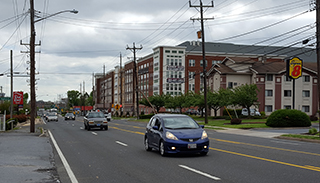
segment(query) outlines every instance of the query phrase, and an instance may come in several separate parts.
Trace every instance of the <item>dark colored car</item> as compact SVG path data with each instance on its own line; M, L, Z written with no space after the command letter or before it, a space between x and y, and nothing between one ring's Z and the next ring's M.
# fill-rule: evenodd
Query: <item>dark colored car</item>
M145 149L149 152L153 148L159 151L162 156L169 154L184 153L199 153L202 155L206 155L209 151L209 141L208 136L206 132L203 128L205 126L201 126L189 116L181 114L157 114L152 117L147 125L144 140Z
M73 113L66 113L65 118L65 120L75 120L75 117Z
M187 114L192 115L199 115L199 114L198 110L192 109L188 109L186 112Z
M108 122L103 113L101 112L88 112L84 118L84 123L85 129L89 131L92 128L98 128L108 130Z

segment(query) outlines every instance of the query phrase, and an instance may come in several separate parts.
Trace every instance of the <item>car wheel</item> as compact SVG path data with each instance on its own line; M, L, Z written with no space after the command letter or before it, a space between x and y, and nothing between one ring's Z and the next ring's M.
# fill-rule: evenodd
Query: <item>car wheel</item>
M162 156L166 156L165 147L163 141L161 141L159 147L159 151L161 155Z
M147 151L151 151L153 149L149 146L148 139L146 136L144 143L146 152Z
M108 126L107 126L103 128L106 130L108 130Z

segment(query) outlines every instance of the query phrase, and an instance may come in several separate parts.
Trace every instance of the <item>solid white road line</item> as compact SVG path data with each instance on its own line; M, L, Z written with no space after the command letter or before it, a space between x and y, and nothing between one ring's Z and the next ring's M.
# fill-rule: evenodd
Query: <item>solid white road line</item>
M94 132L91 132L92 134L97 136L98 134Z
M72 183L78 183L78 180L76 178L67 161L59 147L52 134L49 129L48 131L49 133L52 141L63 164Z
M122 145L122 146L126 146L127 148L128 145L119 141L116 141L116 143Z
M219 178L211 175L197 170L186 166L184 165L179 165L180 167L191 171L207 177L214 180L222 180Z

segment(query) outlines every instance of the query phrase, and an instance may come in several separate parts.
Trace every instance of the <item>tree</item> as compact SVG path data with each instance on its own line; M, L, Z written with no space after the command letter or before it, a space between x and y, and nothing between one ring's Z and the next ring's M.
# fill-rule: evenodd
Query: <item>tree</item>
M148 99L153 106L156 109L157 113L160 111L160 108L165 106L166 99L168 96L161 94L163 95L153 95L148 97ZM151 107L152 107L147 100L147 99L143 98L139 103L146 106Z
M242 106L243 108L247 108L248 110L249 112L250 108L250 107L258 102L258 100L257 96L259 91L256 85L257 84L249 84L251 85L246 84L244 85L242 85L233 89L233 97L232 102L233 104ZM247 113L250 117L250 112Z
M171 108L174 109L179 108L180 113L182 112L182 108L188 106L187 102L188 100L188 93L186 94L182 94L178 96L170 96L168 95L166 99L165 107L167 108Z
M78 106L79 106L80 102L80 98L79 98L81 94L80 93L80 92L75 90L71 90L67 92L69 107Z
M90 94L87 98L86 101L86 105L89 106L93 106L95 102L94 103L93 96L93 92L92 90Z

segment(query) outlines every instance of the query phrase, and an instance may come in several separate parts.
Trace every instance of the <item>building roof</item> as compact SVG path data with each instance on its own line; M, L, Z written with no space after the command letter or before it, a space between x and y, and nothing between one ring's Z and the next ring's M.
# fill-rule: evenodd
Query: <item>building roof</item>
M316 50L312 48L289 47L271 46L244 45L228 43L224 43L206 42L205 45L206 49L206 53L218 53L222 55L232 55L239 56L256 55L271 57L279 57L288 58L297 56L305 62L316 62ZM186 41L176 46L186 46L186 52L202 52L201 42L191 41Z
M278 74L286 71L286 63L284 62L263 62L265 63L260 62L255 62L251 68L252 71L256 73L263 74Z

